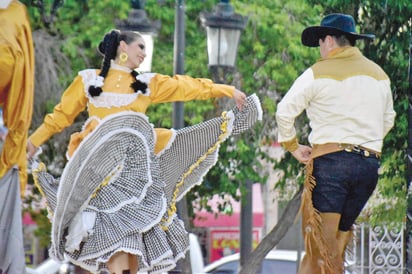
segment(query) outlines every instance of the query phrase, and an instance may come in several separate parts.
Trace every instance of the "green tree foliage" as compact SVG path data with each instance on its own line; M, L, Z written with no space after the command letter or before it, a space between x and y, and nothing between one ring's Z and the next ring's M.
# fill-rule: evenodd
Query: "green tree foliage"
M61 49L70 59L72 62L73 75L67 75L67 81L71 81L78 71L87 67L100 67L101 59L96 50L98 44L101 40L106 32L115 27L115 19L121 19L126 18L131 4L127 1L113 1L107 0L103 1L93 0L65 0L58 10L55 18L53 24L46 25L42 18L38 8L31 5L31 1L25 0L26 4L28 8L33 27L33 31L43 28L47 28L49 32L56 41L63 40L64 42ZM44 3L46 16L50 16L53 0L40 1Z

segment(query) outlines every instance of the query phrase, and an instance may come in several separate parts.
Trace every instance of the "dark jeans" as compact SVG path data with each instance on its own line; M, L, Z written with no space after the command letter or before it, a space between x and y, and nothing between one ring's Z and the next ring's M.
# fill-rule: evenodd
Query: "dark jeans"
M331 153L314 159L314 164L313 175L316 180L316 186L313 191L313 196L312 198L314 207L321 212L326 212L341 213L341 218L339 226L339 230L348 232L373 192L376 186L378 178L378 169L380 164L378 159L374 157L367 157L354 153L343 151L339 152Z

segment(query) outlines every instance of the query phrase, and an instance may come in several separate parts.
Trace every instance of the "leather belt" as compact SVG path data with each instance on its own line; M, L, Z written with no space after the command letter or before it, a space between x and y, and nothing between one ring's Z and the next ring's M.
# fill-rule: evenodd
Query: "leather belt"
M382 154L378 152L362 146L350 144L342 143L327 143L325 144L317 144L313 145L311 155L313 159L320 156L330 153L341 151L344 151L361 155L365 157L371 157L379 159L381 155Z

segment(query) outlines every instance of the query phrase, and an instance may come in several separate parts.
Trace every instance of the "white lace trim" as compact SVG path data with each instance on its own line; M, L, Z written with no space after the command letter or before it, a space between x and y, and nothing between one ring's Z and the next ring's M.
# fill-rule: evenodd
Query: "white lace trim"
M79 74L82 78L84 86L84 91L89 100L89 103L97 107L111 108L112 107L122 107L130 104L136 100L138 95L140 92L135 93L131 94L122 94L110 92L102 92L99 96L91 97L88 91L89 87L99 81L98 77L101 77L96 74L96 70L92 69L87 69L79 72Z
M129 67L122 66L118 64L116 64L112 59L110 68L113 69L119 70L129 73L131 73L132 69L128 68Z
M65 247L67 251L72 252L79 250L80 244L83 241L87 239L88 235L92 234L94 230L94 226L96 217L96 212L83 212L79 211L73 219L69 226L69 232L67 236L66 235L66 240Z
M85 69L87 70L83 70L78 73L82 78L84 86L84 90L86 94L88 94L88 90L90 86L91 85L95 82L98 75L96 74L96 70L92 69Z
M149 85L149 84L151 80L155 75L155 73L142 73L144 74L140 74L135 78L138 80ZM111 61L111 69L113 69L123 71L129 73L133 72L131 71L133 70L127 67L123 66L122 66ZM148 96L150 95L150 90L148 87L145 94L142 93L143 95ZM138 93L142 92L139 89Z
M93 97L88 95L89 103L92 104L97 107L103 107L107 108L116 107L120 107L128 105L135 101L140 92L135 93L131 94L123 94L108 92L103 92L98 96Z
M157 73L142 73L144 74L140 74L135 78L138 80L142 82L147 84L148 88L147 86L146 93L143 95L149 96L151 92L149 86L149 84L151 80L156 74Z

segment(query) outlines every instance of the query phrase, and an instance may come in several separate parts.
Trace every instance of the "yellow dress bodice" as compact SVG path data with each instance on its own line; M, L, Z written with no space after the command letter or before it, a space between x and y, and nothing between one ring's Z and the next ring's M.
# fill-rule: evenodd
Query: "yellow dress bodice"
M74 151L84 137L96 127L99 120L109 115L125 111L145 113L149 105L155 103L196 100L201 100L226 96L232 98L235 87L213 83L210 79L197 78L181 75L177 75L172 77L154 73L147 73L136 76L140 81L147 84L148 88L144 91L134 91L130 86L135 80L129 69L112 64L112 67L105 78L102 88L103 92L98 96L93 97L89 95L88 90L89 86L96 83L99 70L89 69L81 71L63 94L60 103L55 106L54 111L46 116L42 125L30 136L30 140L35 146L39 146L51 137L73 123L74 119L87 108L89 118L81 132L72 135L69 147L69 155ZM157 137L155 152L161 151L167 144L173 133L167 129L155 129Z

